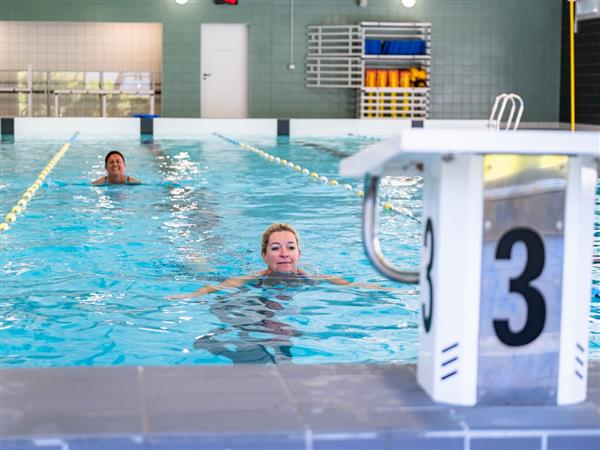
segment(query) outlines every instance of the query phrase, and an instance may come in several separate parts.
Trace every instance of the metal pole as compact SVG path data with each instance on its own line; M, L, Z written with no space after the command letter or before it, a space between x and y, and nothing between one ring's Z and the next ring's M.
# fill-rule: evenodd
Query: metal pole
M575 131L575 65L574 42L574 6L575 0L569 0L570 24L570 88L571 110L571 131Z
M28 63L28 116L32 118L32 69L32 65Z

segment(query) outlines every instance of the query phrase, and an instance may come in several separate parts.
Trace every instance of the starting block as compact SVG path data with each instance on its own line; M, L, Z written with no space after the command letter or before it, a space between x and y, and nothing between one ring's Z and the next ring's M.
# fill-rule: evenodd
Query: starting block
M471 130L415 130L402 131L400 136L368 147L340 163L341 176L366 177L363 219L364 243L369 258L382 274L402 282L419 283L421 308L418 382L434 400L457 405L496 404L513 405L572 404L585 400L587 387L588 341L595 192L600 148L600 132L532 131L499 132ZM420 272L404 271L392 265L382 256L376 231L377 189L379 179L386 176L418 176L423 177L422 251Z

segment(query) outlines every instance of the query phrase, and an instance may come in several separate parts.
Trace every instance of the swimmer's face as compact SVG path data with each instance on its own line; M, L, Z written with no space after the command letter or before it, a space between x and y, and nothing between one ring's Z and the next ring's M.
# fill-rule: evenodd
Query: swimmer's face
M115 176L119 177L124 176L125 170L125 164L123 159L120 155L116 154L112 154L108 159L106 163L106 169L109 175Z
M278 231L271 234L268 241L266 251L262 256L263 260L271 271L278 272L293 273L297 273L297 262L300 257L300 251L294 233L287 231Z

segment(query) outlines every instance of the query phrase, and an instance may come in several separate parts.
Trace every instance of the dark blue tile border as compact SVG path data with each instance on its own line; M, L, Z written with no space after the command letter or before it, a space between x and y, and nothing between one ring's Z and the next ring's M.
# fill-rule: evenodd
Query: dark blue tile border
M163 435L155 436L149 436L146 440L146 449L149 450L221 450L225 449L236 450L277 450L281 449L290 450L305 450L305 442L304 435L300 434L286 434L274 433L276 434L264 433L262 434L258 433L240 434L207 434L175 435L167 436Z
M3 141L6 138L11 139L9 138L14 137L14 118L1 118L0 121L0 133L2 137Z
M547 450L600 450L600 429L598 429L596 435L588 436L550 436L548 439ZM600 423L597 427L600 428Z
M290 123L289 119L278 119L277 122L277 135L280 136L289 136L290 132Z
M144 440L141 436L139 437L100 437L78 438L65 439L55 438L41 438L25 440L0 440L0 450L59 450L63 448L70 450L147 450Z
M465 447L465 441L464 437L429 437L424 435L416 436L394 435L390 449L395 450L415 449L413 450L463 450Z
M146 137L147 140L147 136L153 136L153 118L146 118L142 117L141 119L140 117L140 133L142 137Z
M541 437L503 437L493 438L471 438L470 443L470 450L477 450L541 450L542 446L542 441Z

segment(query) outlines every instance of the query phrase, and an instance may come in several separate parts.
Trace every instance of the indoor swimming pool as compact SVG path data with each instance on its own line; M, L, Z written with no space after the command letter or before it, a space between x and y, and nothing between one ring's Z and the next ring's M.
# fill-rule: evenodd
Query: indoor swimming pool
M319 175L309 176L214 136L203 140L163 140L75 141L8 232L2 233L2 350L2 367L222 364L243 362L350 363L406 362L416 360L418 336L418 292L415 286L395 284L376 273L362 252L360 180L337 177L339 160L375 140L362 137L328 139L236 138ZM251 285L190 300L167 300L168 296L192 291L208 283L216 284L227 278L264 269L260 254L260 235L272 222L289 222L300 232L302 254L299 266L309 273L337 275L356 281L398 288L391 292L322 283L263 287ZM417 179L386 179L381 202L411 212L414 217L381 208L380 234L384 250L395 262L417 268L419 251L421 188ZM6 214L64 142L39 140L2 144L2 215ZM127 172L145 183L139 186L90 186L90 181L104 174L104 154L117 148L126 156ZM321 177L340 182L337 187Z
M337 177L339 161L375 140L367 137L325 138L234 138L272 155L272 160L217 136L199 140L162 140L76 141L46 179L22 216L0 237L2 249L1 364L6 367L217 364L291 362L301 364L415 362L418 343L418 286L395 284L376 273L364 255L361 234L361 180ZM398 288L392 292L321 283L283 284L268 287L253 285L192 299L167 300L171 296L265 268L260 256L260 235L272 222L289 222L300 232L302 254L299 266L311 274L332 274L356 281ZM388 178L383 181L379 227L384 253L398 264L416 268L419 260L421 195L420 179ZM10 209L64 142L39 140L27 140L2 145L2 215ZM143 180L141 186L90 186L90 181L104 174L104 154L116 148L126 155L127 173ZM593 274L590 358L600 358L600 271L596 263ZM596 201L596 240L600 239L600 195ZM390 203L396 211L382 208Z

